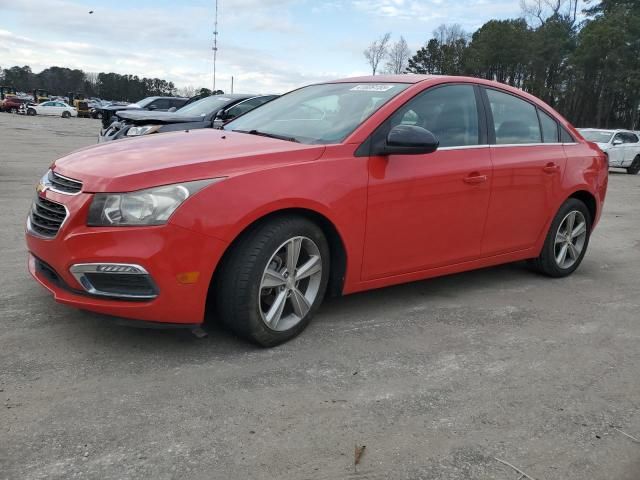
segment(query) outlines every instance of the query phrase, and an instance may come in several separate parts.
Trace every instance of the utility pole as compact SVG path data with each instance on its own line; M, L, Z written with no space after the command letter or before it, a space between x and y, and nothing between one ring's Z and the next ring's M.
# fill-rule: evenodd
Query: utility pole
M215 0L215 16L213 36L213 49L212 47L213 53L213 88L212 92L216 92L216 67L217 53L218 47L217 49L218 27L218 0Z

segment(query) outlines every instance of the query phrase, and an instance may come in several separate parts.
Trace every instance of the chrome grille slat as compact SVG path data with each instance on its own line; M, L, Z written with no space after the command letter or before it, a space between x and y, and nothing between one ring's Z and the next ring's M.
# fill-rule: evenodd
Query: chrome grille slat
M67 211L64 205L54 202L37 195L32 205L29 217L29 230L33 233L42 237L49 238L54 238L64 222L67 216Z
M74 194L79 193L82 189L82 182L80 181L65 177L51 170L50 169L48 176L48 180L51 189L57 191L61 193Z

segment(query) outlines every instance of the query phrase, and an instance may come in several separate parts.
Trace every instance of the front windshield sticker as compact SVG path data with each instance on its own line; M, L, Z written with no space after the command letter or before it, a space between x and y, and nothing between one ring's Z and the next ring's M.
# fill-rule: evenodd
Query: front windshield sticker
M350 89L352 91L380 92L384 92L394 88L394 85L380 84L364 84L362 85L357 85Z

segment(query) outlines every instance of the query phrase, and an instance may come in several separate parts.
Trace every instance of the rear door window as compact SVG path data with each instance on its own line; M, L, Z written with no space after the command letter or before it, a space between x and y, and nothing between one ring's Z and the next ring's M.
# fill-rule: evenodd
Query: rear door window
M558 126L557 122L550 116L538 108L538 112L542 129L543 141L545 143L557 143L559 139Z
M495 134L496 144L501 145L541 143L542 137L536 109L533 105L515 96L492 89L486 89L493 118L493 123Z

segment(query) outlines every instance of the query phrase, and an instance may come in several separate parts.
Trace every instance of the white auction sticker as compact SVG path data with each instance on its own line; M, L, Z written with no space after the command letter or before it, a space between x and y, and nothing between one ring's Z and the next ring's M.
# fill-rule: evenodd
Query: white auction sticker
M357 85L350 89L352 91L357 91L378 92L384 92L394 88L394 85L382 84L364 84L360 85Z

